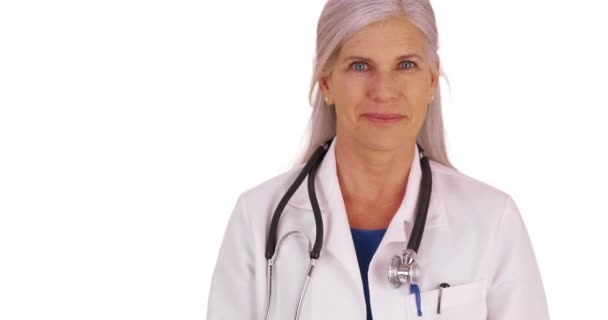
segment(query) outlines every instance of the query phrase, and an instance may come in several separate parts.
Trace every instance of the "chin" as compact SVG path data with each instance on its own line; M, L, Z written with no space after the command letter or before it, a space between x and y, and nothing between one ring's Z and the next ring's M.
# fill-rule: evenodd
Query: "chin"
M403 147L403 145L407 143L408 140L407 135L403 134L399 135L395 134L362 134L358 140L364 145L370 149L374 149L380 151L389 151L397 149Z

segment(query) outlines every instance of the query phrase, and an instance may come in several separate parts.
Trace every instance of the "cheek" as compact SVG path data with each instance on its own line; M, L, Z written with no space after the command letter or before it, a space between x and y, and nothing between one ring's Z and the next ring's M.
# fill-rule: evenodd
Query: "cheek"
M360 102L365 96L366 90L366 83L361 79L357 79L353 77L345 77L342 78L338 87L336 87L336 100L341 103L352 108Z
M405 96L409 106L415 109L419 109L424 106L428 103L429 87L426 82L422 79L409 79L404 81L402 85L402 90L403 96Z
M408 79L408 81L404 81L402 85L402 95L404 98L410 115L416 127L421 126L424 120L428 106L428 94L429 90L427 87L427 83L422 79Z

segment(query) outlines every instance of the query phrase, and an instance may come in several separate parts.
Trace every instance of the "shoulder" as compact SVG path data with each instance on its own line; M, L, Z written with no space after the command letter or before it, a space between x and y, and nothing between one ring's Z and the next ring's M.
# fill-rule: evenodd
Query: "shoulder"
M299 164L278 174L274 175L243 191L240 197L245 201L248 207L253 207L257 209L261 209L266 208L272 205L276 205L298 176L305 165L306 164Z
M488 183L475 178L433 160L430 160L433 178L433 187L440 195L448 208L460 208L469 212L475 212L486 215L491 212L495 219L503 211L508 202L513 201L510 195L506 192Z
M447 166L433 160L429 160L433 174L433 178L442 184L445 188L449 188L452 192L464 192L469 193L473 192L477 195L481 195L495 197L500 197L509 196L506 192L486 182L480 180Z
M270 193L275 192L279 190L284 190L291 185L303 168L305 164L299 164L293 167L273 176L271 176L261 181L255 185L245 190L243 193L249 196L256 196L267 195Z

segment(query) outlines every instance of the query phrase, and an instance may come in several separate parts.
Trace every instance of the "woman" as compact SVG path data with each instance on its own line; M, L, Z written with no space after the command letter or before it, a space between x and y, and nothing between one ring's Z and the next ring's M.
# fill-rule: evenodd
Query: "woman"
M437 319L549 319L547 305L541 278L531 243L517 206L508 194L459 172L449 163L445 149L438 77L440 73L437 30L433 10L428 0L333 0L325 5L318 24L317 53L311 92L315 89L310 127L310 144L298 166L241 194L229 221L212 278L207 319ZM319 165L312 173L314 184L296 187L290 198L284 195L302 171L310 158ZM280 206L283 212L273 230L271 220Z

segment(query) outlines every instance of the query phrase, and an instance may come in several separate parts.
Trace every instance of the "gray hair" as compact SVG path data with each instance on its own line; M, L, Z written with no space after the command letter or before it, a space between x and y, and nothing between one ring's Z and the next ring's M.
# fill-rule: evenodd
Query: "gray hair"
M438 34L434 12L429 0L329 0L325 5L320 16L317 26L316 53L313 65L313 74L309 92L309 102L313 109L306 132L306 142L303 153L297 158L296 166L306 162L319 145L336 135L336 110L326 104L318 87L318 82L320 78L328 74L336 61L341 47L354 33L371 24L392 16L400 16L406 18L418 28L424 34L426 55L432 72L447 79L441 67L436 71L436 63L439 59L438 52ZM441 106L440 86L438 82L434 98L427 111L426 117L417 137L417 142L424 150L427 157L449 167L454 168L450 162L447 155Z

